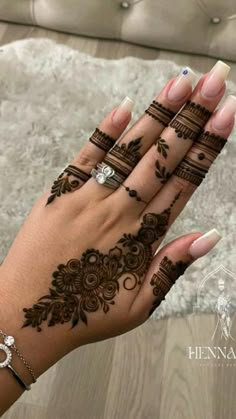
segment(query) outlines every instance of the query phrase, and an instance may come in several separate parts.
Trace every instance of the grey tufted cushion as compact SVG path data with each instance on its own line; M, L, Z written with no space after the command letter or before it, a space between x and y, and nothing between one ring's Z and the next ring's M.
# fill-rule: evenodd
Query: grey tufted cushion
M117 0L0 0L0 19L9 21L33 24L48 28L77 34L123 40L144 45L167 49L204 54L236 61L236 19L232 18L236 11L236 0L129 0L124 2ZM129 8L121 7L121 3L128 3ZM132 5L135 1L138 4Z

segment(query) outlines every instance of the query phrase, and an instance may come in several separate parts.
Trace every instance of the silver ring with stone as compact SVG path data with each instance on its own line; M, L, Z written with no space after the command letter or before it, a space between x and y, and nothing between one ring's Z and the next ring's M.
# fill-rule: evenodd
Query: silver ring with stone
M110 166L105 164L106 163L98 163L96 169L92 169L91 172L92 177L95 179L98 184L103 185L112 189L116 189L120 186L123 181L123 179L121 175L117 174L115 170Z

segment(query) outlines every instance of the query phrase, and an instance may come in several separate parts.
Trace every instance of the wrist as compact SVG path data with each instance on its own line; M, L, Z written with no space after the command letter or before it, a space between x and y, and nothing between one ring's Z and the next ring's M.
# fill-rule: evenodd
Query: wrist
M35 287L27 287L27 293L24 284L24 279L18 275L13 277L10 272L6 273L4 263L0 269L0 282L1 286L0 309L0 328L5 333L14 337L16 346L26 360L32 368L37 378L65 355L78 346L78 342L75 343L71 338L70 331L61 325L51 328L46 326L41 332L37 332L36 328L22 327L25 321L23 309L34 301L35 295ZM33 382L29 372L20 358L13 352L12 364L19 373L23 380L29 385ZM37 294L42 294L42 290L38 289ZM3 339L0 335L0 342L3 343Z

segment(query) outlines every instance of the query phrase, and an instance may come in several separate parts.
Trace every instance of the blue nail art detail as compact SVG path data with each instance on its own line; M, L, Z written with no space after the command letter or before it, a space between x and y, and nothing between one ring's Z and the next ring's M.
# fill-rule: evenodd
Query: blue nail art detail
M183 69L182 73L183 75L187 75L189 73L187 69Z

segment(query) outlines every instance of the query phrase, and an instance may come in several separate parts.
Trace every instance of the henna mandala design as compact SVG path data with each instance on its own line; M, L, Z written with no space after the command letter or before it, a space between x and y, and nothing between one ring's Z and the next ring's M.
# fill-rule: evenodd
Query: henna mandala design
M204 131L194 145L187 156L185 157L177 167L174 172L175 175L184 179L190 182L195 185L199 186L204 179L209 170L211 165L226 143L227 141L226 139L211 133L207 131ZM191 153L195 157L193 158L191 157Z
M54 181L54 183L51 189L51 194L48 199L46 205L47 205L54 201L55 198L61 196L61 194L65 194L67 192L72 192L79 188L83 184L79 181L85 182L92 176L90 175L73 165L69 165L60 175L56 181ZM75 177L76 179L69 180L71 176Z
M159 270L151 279L150 283L153 287L153 293L156 298L149 313L149 317L161 303L165 298L166 295L179 277L183 274L189 265L189 263L185 263L181 261L176 262L175 265L166 255L160 263Z
M120 174L123 180L124 181L129 175L140 159L141 157L140 151L141 145L141 141L143 136L132 141L127 144L125 143L120 144L115 144L106 156L104 160L104 163L112 167L116 172Z
M159 122L166 127L167 127L169 123L173 118L175 115L175 113L169 109L164 107L162 104L154 100L153 100L152 104L149 107L145 112L146 113Z
M202 129L210 117L212 113L207 109L199 104L193 103L195 102L188 101L181 111L177 114L170 124L170 127L174 128L179 138L188 139L195 141L200 133Z
M22 327L33 326L38 332L42 331L41 326L44 321L48 321L48 326L70 322L72 329L81 321L87 324L87 313L95 312L101 308L105 314L109 311L111 305L115 305L115 298L119 292L121 284L125 290L133 290L137 285L142 283L142 280L150 265L153 255L152 245L158 240L166 234L167 230L172 208L181 193L179 193L168 208L159 214L148 213L144 216L140 227L136 235L128 234L124 234L114 247L106 255L95 249L90 249L84 252L80 259L71 259L65 264L60 264L57 269L53 274L52 286L49 290L49 293L40 298L37 303L30 308L23 308L25 321Z
M157 160L155 165L156 169L155 173L157 178L159 179L162 184L167 183L165 182L169 179L171 175L164 166L161 166L159 161Z
M165 158L167 158L167 150L169 150L169 146L166 141L166 140L160 137L156 140L155 145L157 145L157 151Z
M96 128L94 132L90 138L89 141L96 145L99 148L106 152L107 152L112 148L116 141L116 140L111 137L103 132L97 128Z

